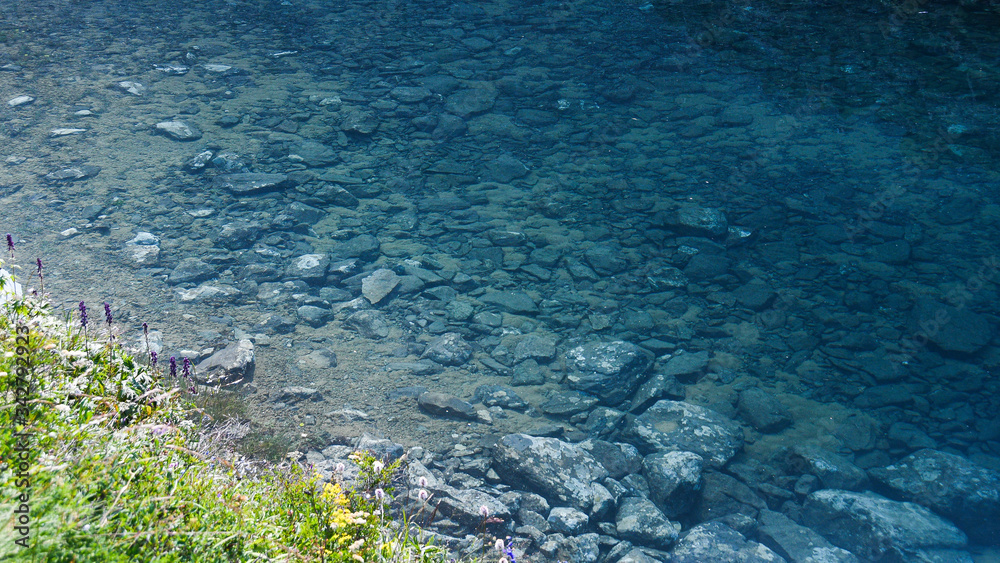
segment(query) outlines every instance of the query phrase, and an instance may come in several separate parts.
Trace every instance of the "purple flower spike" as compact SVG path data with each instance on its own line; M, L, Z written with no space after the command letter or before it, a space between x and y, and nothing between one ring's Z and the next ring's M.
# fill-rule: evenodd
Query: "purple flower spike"
M78 307L80 315L80 323L82 328L86 329L87 325L87 309L83 301L81 301Z
M157 364L158 356L156 352L155 351L151 351L150 353L151 367L155 368Z
M143 322L142 325L144 335L148 335L148 324L145 322Z
M112 325L113 319L110 305L106 302L104 302L104 307L106 322L110 327Z
M173 379L177 377L177 367L176 358L172 355L169 360L169 365L170 375Z
M13 239L11 234L7 232L6 236L7 248L10 253L12 261L14 258L14 252L15 248Z
M41 276L43 267L43 264L40 258L36 259L37 268L37 272L39 276Z
M184 377L190 378L191 374L191 362L186 356L183 360L183 370L182 372Z

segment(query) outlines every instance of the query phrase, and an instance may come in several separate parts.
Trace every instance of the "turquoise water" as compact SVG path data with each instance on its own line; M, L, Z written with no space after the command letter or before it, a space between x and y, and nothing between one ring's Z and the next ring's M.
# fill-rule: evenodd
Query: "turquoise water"
M994 470L1000 469L996 328L998 267L997 9L995 4L596 2L89 2L15 2L0 6L0 126L5 162L0 169L0 205L24 261L45 260L47 290L61 304L110 301L133 341L143 321L160 333L163 354L203 359L237 339L254 341L258 367L248 395L259 423L290 433L304 452L367 432L449 456L457 443L479 452L493 437L513 432L554 433L574 442L598 431L586 419L598 405L574 395L567 352L589 342L629 341L656 358L636 386L657 374L678 379L668 396L712 409L742 425L745 440L740 463L771 463L784 448L806 443L839 453L864 470L884 466L924 447L952 453ZM492 409L490 424L430 415L417 408L408 387L420 387L472 401L481 383L513 388L529 407ZM758 420L743 392L756 387L785 408L776 427ZM462 336L453 361L426 351L445 332ZM319 401L285 401L279 390L292 384L320 390ZM295 262L303 255L324 255L323 271L307 273ZM632 394L600 405L641 414ZM375 270L387 270L377 287L362 283Z

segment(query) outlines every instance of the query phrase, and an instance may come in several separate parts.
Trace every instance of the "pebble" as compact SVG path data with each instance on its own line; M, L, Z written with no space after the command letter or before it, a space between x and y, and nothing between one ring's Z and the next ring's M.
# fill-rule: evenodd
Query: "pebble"
M146 87L139 82L131 81L122 81L117 83L116 87L125 92L135 96L140 96L144 95L146 91Z
M202 138L202 132L196 127L184 121L177 120L160 122L155 125L155 129L169 137L179 141L192 141Z
M50 135L52 137L58 137L72 135L81 133L86 131L86 129L78 128L59 128L51 130Z

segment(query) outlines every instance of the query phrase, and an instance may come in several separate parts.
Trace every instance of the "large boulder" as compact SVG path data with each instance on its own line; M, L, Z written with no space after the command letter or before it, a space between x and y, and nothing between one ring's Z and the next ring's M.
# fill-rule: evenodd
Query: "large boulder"
M622 341L592 342L573 348L566 353L567 379L571 388L591 394L597 397L602 404L614 407L620 405L632 395L643 382L652 363L653 357L651 353L631 343Z
M631 443L644 453L682 451L692 452L701 456L710 467L721 467L743 448L743 430L730 419L712 410L684 402L661 400L640 415L629 420L622 434L622 439Z
M814 529L835 545L847 550L868 561L916 561L925 550L962 549L967 543L967 536L951 523L932 513L929 509L912 503L894 501L870 492L859 493L844 490L824 489L812 493L807 497L802 510L802 523Z
M869 474L887 496L895 499L914 502L929 508L953 521L975 542L992 545L1000 545L1000 473L979 466L960 456L930 449L923 449L887 467L868 470Z
M666 549L677 539L678 533L674 526L649 499L637 497L627 497L622 500L618 508L616 519L616 530L620 539L658 549Z
M600 491L595 487L608 476L608 471L588 452L579 446L553 438L537 437L519 433L505 436L498 442L493 452L493 461L496 471L509 485L536 492L557 504L569 505L588 513Z

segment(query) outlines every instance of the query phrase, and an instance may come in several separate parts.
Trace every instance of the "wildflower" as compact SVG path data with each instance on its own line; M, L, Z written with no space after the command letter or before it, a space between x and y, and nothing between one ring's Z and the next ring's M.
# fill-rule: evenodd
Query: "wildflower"
M422 501L427 501L429 497L429 494L427 490L423 489L420 489L418 493L418 498Z
M428 483L427 479L425 476L421 476L418 481L418 485L422 488L426 488Z
M81 301L78 307L80 315L80 323L82 328L86 329L87 325L87 309L84 302Z
M142 326L144 336L148 338L148 325L145 321L144 323L143 321Z
M375 461L372 465L372 471L375 473L379 473L384 469L385 465L383 462L379 461Z
M353 543L348 547L349 551L353 552L359 550L362 546L364 544L365 540L366 539L362 538Z
M112 324L113 320L111 309L109 303L104 302L104 307L106 322L110 328Z
M177 369L176 358L172 355L169 360L169 372L171 377L176 378L177 376Z
M374 492L374 496L379 502L383 502L385 500L386 494L382 488L376 488Z
M150 355L151 367L155 368L157 364L158 356L156 352L154 351L150 351Z
M345 471L346 467L344 463L341 462L336 465L335 470L338 473L342 473Z
M488 518L489 516L489 508L485 505L481 505L479 508L479 512L482 517L484 518Z
M42 272L43 264L40 258L36 258L37 270L37 274L39 278L40 289L44 295L44 281Z
M6 235L7 247L11 257L12 262L14 259L14 249L15 251L14 242L12 236L9 232Z
M183 362L182 373L185 378L190 378L191 374L191 363L188 357L184 357Z
M494 549L499 552L503 552L505 547L505 543L503 539L497 539L494 545Z

